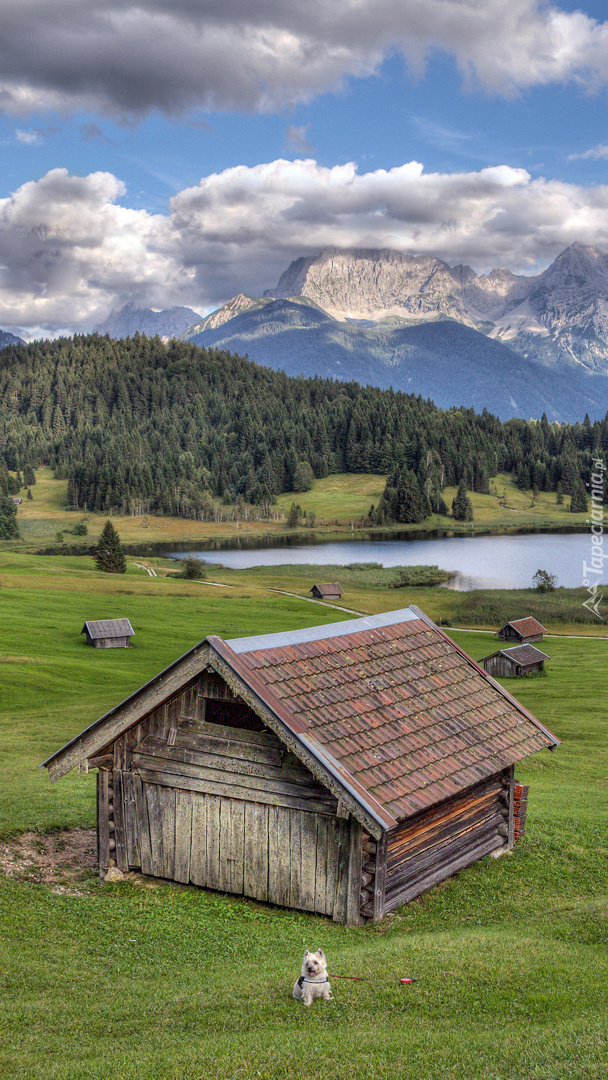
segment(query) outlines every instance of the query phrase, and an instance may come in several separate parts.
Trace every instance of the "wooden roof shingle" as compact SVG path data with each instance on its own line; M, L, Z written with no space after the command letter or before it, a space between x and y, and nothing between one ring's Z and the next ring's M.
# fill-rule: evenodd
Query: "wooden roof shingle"
M416 608L394 613L395 621L378 627L371 618L317 628L319 638L300 643L283 634L274 644L268 639L241 639L224 643L237 651L243 663L306 731L352 775L397 822L436 801L437 782L451 781L458 791L559 741ZM331 662L331 679L310 668L311 653ZM390 659L378 687L377 663L384 658ZM273 677L277 666L281 669L281 679Z

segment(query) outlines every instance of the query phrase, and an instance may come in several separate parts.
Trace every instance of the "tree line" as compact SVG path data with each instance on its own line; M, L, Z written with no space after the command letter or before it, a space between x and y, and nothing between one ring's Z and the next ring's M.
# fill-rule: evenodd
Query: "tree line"
M129 514L159 513L212 520L219 505L249 504L267 514L276 494L301 489L309 475L319 478L338 472L370 472L387 475L387 490L374 514L377 520L416 520L445 508L441 491L448 485L479 492L489 492L489 478L500 472L511 473L521 488L574 494L589 485L593 459L608 449L608 420L570 424L517 420L502 422L493 415L463 407L443 410L418 396L320 378L292 378L223 351L141 336L118 340L94 334L5 348L0 355L0 496L9 495L8 471L30 478L32 469L46 463L68 481L68 498L73 509Z

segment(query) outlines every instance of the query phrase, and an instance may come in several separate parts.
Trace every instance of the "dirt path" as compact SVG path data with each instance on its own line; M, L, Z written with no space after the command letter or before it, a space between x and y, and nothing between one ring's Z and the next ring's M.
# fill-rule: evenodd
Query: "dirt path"
M134 562L134 565L141 569L146 571L151 577L158 577L156 570L150 567L149 567L142 563Z
M370 613L364 613L333 604L328 602L306 597L284 590L267 587L267 591L270 591L302 600L310 603L317 604L326 608L332 608L336 610L363 617L367 616Z

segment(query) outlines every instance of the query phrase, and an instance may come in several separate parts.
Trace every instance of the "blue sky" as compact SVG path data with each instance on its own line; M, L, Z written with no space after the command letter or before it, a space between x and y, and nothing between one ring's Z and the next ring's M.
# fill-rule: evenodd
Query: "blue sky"
M0 0L5 37L0 46L0 142L3 158L0 200L0 324L29 336L91 327L129 299L157 308L181 302L205 313L239 291L258 293L273 284L292 259L328 246L380 245L433 253L451 263L467 262L480 273L501 265L523 273L538 272L575 239L608 249L607 124L608 32L603 3L545 5L527 0L324 0L140 0L107 0L100 10L89 0Z

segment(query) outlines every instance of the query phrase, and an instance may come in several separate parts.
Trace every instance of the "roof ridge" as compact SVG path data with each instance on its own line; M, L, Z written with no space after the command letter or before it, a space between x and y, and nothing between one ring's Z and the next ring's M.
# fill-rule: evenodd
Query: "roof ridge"
M235 654L240 654L328 639L328 638L345 636L365 630L381 629L383 627L420 619L419 610L412 605L399 610L349 619L316 627L309 627L299 630L225 640Z

